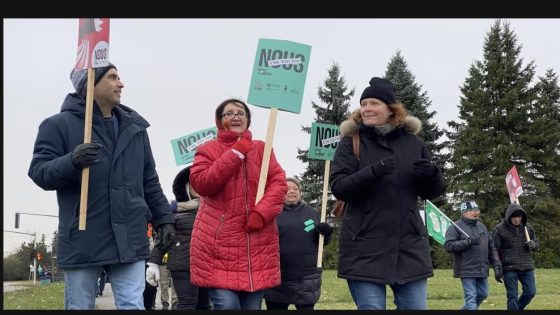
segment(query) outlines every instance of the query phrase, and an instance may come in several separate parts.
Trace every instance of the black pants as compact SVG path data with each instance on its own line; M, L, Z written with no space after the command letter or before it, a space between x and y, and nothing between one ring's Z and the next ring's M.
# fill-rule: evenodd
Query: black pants
M211 308L210 306L209 291L207 288L200 288L190 283L190 274L186 271L170 271L174 287L178 300L177 310L207 310Z
M155 304L157 292L157 286L151 286L147 281L145 284L145 288L143 294L144 304L145 310L151 310L155 309ZM147 270L147 265L146 268Z
M267 307L267 310L288 310L288 308L290 304L288 303L275 302L273 301L265 300L265 303ZM295 304L296 309L299 310L314 310L314 304Z

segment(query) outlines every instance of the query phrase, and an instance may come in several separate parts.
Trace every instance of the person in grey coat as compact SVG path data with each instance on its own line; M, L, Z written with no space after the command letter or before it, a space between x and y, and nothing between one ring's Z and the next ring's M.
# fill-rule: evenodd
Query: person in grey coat
M56 190L59 212L59 220L57 240L57 266L65 271L65 309L95 309L98 274L105 268L111 281L117 309L144 309L143 301L145 262L149 256L149 243L146 234L148 222L152 222L164 237L169 246L174 234L174 218L158 178L147 132L148 122L135 111L120 103L122 90L124 86L114 65L110 62L107 67L95 68L91 143L84 143L87 70L72 71L71 79L76 91L67 95L59 113L47 118L40 124L28 173L31 179L44 190ZM78 228L82 172L83 168L89 168L89 182L85 231Z
M489 267L491 263L493 266L496 280L501 283L503 275L502 266L492 239L486 227L482 222L478 220L480 213L480 209L475 201L467 201L462 203L460 207L462 217L448 228L446 232L444 247L446 251L453 254L453 263L454 277L461 279L464 295L464 303L461 310L477 310L482 302L488 297L488 285Z
M504 273L504 284L506 289L507 301L507 310L524 310L536 294L536 283L534 271L535 270L532 253L538 249L539 243L534 230L528 222L528 216L526 212L519 204L514 203L509 205L506 211L504 219L493 228L492 237L496 245L497 250L503 265ZM521 282L522 288L522 293L518 297L518 283Z
M341 139L337 145L331 168L330 180L332 193L337 199L347 202L342 222L339 245L338 277L346 279L354 301L359 309L386 309L386 286L390 285L395 297L395 303L398 309L427 309L427 278L434 276L430 252L429 237L419 211L419 199L433 199L445 193L446 185L439 169L432 161L426 145L418 135L422 125L419 119L407 114L405 106L395 99L396 87L390 80L374 77L360 97L360 108L352 113L349 119L340 125ZM360 141L359 160L354 156L352 135L358 132Z

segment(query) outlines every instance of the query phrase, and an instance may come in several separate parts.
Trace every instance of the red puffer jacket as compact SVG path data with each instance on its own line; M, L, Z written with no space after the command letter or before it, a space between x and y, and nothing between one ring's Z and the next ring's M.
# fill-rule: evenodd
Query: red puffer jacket
M281 211L287 189L285 173L272 153L270 159L267 181L263 198L255 205L256 196L264 147L264 142L256 140L252 142L252 147L243 160L230 148L237 140L237 133L218 129L218 139L206 142L197 149L190 176L190 182L195 190L202 196L199 210L196 217L192 234L190 254L191 260L191 282L198 286L252 292L277 286L280 282L279 239L276 218ZM248 215L252 211L257 211L265 220L264 229L248 234L245 229ZM243 136L251 141L252 135L248 129Z

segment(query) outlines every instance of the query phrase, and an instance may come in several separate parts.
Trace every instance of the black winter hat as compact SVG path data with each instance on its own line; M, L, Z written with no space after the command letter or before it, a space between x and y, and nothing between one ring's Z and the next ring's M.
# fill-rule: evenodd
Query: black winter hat
M191 199L188 190L187 186L189 182L190 170L190 166L181 170L176 176L173 182L172 186L172 190L176 201L179 202L189 201Z
M88 70L84 69L76 71L73 69L70 74L70 78L74 87L76 91L80 96L85 98L87 90L86 84L87 82L87 74ZM95 68L95 75L94 86L99 82L110 69L116 69L115 65L109 62L108 66Z
M387 105L396 103L395 95L396 89L395 85L392 82L384 78L374 77L369 81L370 87L365 88L360 98L360 102L366 98L375 98L381 100L387 104Z

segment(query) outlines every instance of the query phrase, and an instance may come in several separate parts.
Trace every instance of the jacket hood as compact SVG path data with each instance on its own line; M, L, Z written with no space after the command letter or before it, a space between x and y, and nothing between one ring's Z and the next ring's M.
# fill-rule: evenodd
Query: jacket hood
M525 210L518 204L517 204L513 203L515 204L510 204L507 209L506 212L504 220L508 223L511 224L511 223L510 219L513 213L517 211L521 211L522 213L522 226L525 226L527 222L527 215Z
M347 117L349 118L340 124L339 130L342 137L346 136L350 136L354 134L358 130L362 120L358 109L356 109ZM411 134L417 135L420 131L422 127L422 122L417 117L413 116L406 116L406 117L402 125L406 131Z
M82 98L76 93L69 93L66 97L61 107L60 112L70 112L73 114L83 118L85 117L86 100ZM134 122L139 124L146 128L149 127L149 123L134 110L122 104L120 104L115 107L113 111L119 116L120 123L125 127L129 123ZM102 119L102 113L100 109L94 101L93 112L93 119Z

